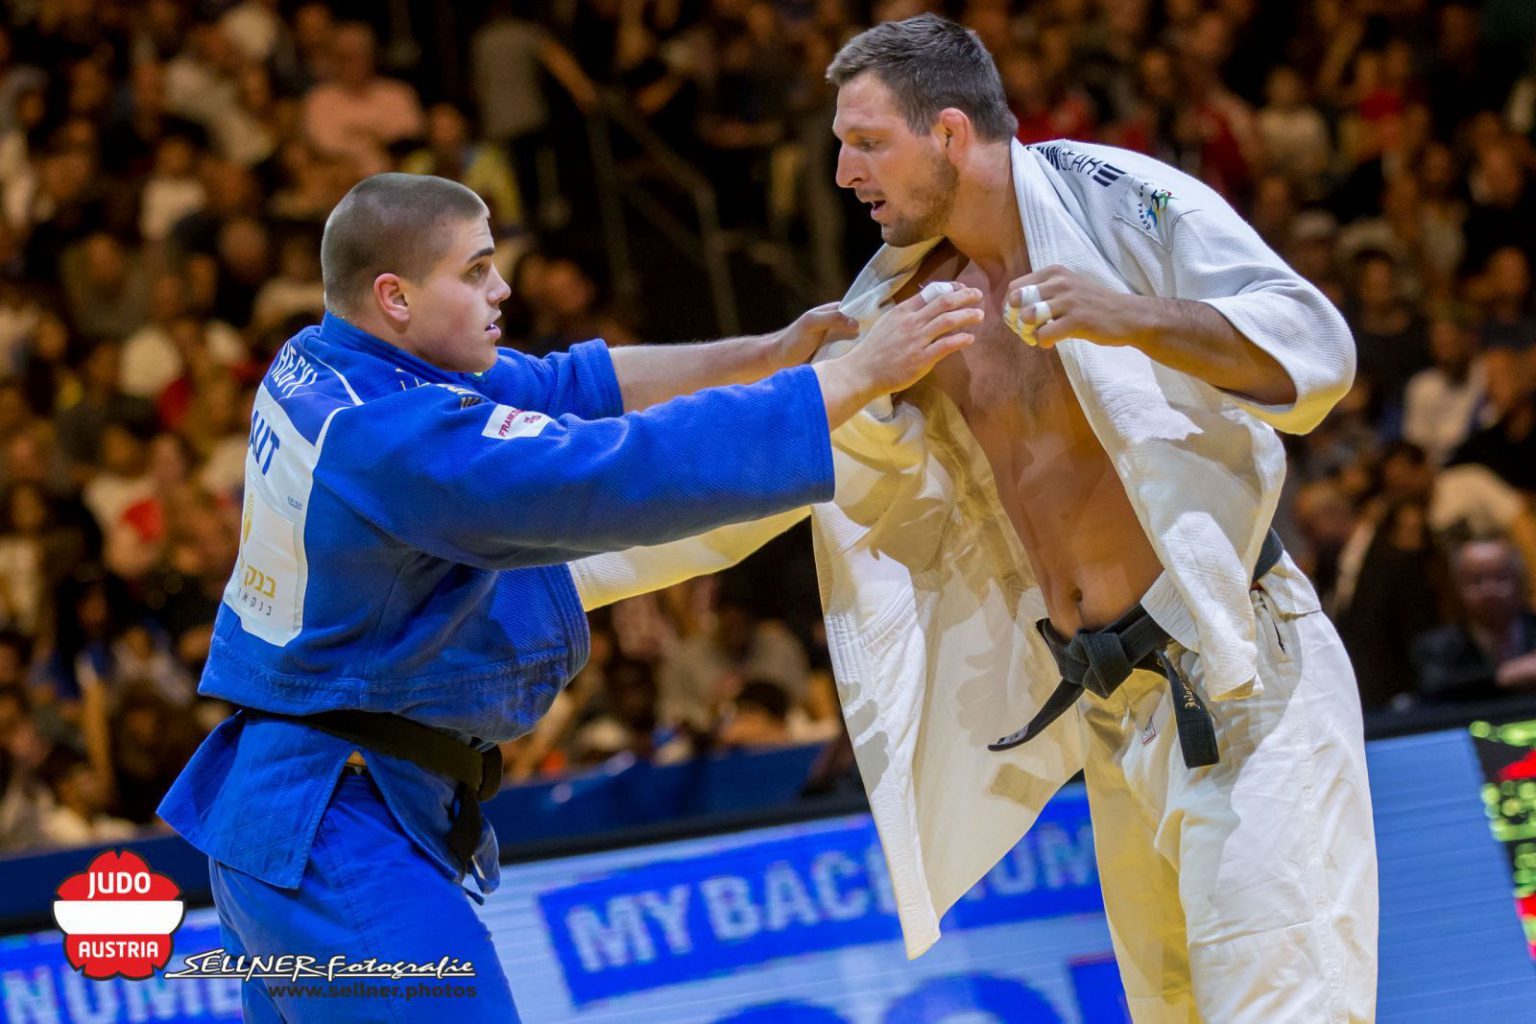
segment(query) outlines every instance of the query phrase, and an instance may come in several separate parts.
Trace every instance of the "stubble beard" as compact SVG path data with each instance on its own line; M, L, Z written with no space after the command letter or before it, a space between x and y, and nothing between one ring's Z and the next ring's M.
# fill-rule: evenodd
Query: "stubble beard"
M906 247L941 235L953 209L958 182L958 170L941 154L935 153L930 157L929 172L924 181L913 189L909 204L921 212L913 216L899 219L888 225L884 233L884 242L894 247Z

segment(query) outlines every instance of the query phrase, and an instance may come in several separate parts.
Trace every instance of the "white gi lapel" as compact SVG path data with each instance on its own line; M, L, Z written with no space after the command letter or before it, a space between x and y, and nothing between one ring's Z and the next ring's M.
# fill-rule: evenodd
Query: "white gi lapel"
M1254 680L1257 651L1248 593L1249 572L1274 512L1285 464L1272 431L1205 383L1156 363L1136 349L1067 340L1056 348L1088 421L1111 460L1176 593L1147 606L1158 622L1186 647L1202 652L1205 687L1215 699L1240 692ZM1058 264L1121 292L1133 290L1109 258L1101 241L1132 222L1138 179L1127 173L1107 187L1089 172L1051 167L1035 148L1013 144L1015 188L1034 267ZM1057 152L1105 151L1065 141Z
M829 646L844 712L885 854L909 956L917 956L938 939L938 918L1015 845L1059 786L1082 766L1075 715L1064 716L1037 742L1002 755L987 750L1000 721L1027 720L1058 682L1053 662L1033 626L1045 610L997 497L986 462L953 404L936 388L919 385L902 403L877 403L833 434L838 483L835 502L813 508L813 530ZM867 331L930 247L880 250L850 290L841 307Z

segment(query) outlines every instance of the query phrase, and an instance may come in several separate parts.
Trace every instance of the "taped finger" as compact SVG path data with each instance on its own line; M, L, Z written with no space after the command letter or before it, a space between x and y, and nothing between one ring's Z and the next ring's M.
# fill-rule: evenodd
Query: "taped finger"
M1020 311L1019 307L1009 305L1004 308L1003 315L1005 325L1023 341L1027 344L1033 346L1038 344L1034 326L1025 323Z
M956 285L949 281L932 281L922 287L919 294L925 304L939 296L956 290Z

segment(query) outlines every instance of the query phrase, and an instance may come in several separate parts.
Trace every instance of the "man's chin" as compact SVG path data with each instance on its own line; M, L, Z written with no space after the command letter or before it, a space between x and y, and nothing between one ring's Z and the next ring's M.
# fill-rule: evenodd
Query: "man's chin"
M904 248L925 240L928 236L912 229L910 225L891 225L882 227L882 239L886 245L896 248Z

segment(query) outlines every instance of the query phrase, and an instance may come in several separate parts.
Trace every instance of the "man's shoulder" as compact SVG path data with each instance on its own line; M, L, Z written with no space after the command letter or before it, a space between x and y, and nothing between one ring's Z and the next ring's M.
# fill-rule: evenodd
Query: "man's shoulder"
M1131 224L1163 246L1170 245L1174 226L1182 216L1220 201L1207 186L1174 167L1145 154L1109 145L1062 139L1024 147L1055 172L1054 179L1072 192L1081 204L1091 227L1106 225L1115 221Z
M311 445L318 445L327 424L338 411L364 405L359 389L366 386L356 368L339 369L319 354L313 346L319 335L319 328L307 328L286 343L278 352L263 379L253 418L253 428L264 410L275 406L292 424L294 429Z
M387 104L391 105L404 104L415 105L419 102L416 90L406 81L392 77L380 75L375 77L369 84L363 99L374 104Z
M1144 153L1107 144L1062 138L1026 145L1025 149L1035 154L1057 171L1108 189L1128 174L1133 179L1195 180L1173 166Z

